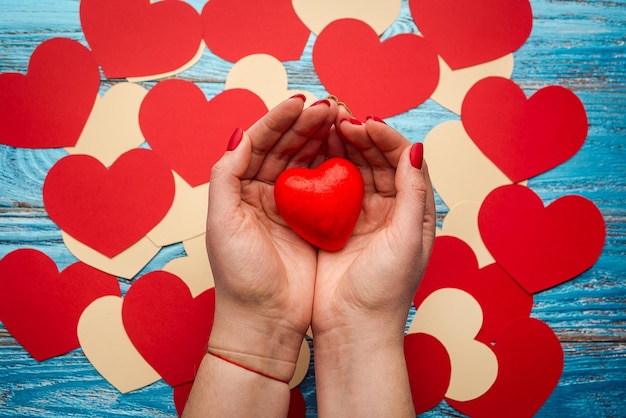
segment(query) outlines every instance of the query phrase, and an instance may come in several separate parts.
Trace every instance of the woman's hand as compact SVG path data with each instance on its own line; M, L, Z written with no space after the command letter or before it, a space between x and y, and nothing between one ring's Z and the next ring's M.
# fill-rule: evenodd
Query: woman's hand
M235 132L234 138L235 143L242 136L239 144L225 155L213 168L209 194L209 208L207 224L207 248L216 283L216 304L215 319L209 345L211 351L288 381L293 373L303 337L310 324L316 267L316 249L298 236L287 226L277 212L273 191L275 180L282 171L293 166L307 166L317 154L335 120L337 103L325 101L304 110L302 98L294 97L282 103L257 122L246 132Z
M344 413L362 416L414 416L403 354L403 336L411 301L423 274L435 236L435 211L433 194L426 166L422 162L421 144L413 144L399 133L379 120L371 119L362 123L340 112L334 134L329 138L328 149L332 156L340 156L351 160L361 171L365 184L365 195L361 214L351 237L344 248L335 252L319 251L314 298L312 325L315 346L317 386L320 416L327 414L340 416Z

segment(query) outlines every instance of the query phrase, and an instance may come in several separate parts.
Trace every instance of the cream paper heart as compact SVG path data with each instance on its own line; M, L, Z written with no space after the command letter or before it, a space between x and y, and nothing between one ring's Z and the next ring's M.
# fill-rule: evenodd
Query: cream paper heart
M265 54L254 54L243 58L236 63L234 65L228 73L225 85L225 89L231 89L240 88L250 90L262 99L268 109L271 109L284 100L296 94L303 94L306 98L306 106L311 104L318 99L310 92L299 90L288 90L288 78L286 69L281 62L272 56Z
M427 297L418 308L409 329L409 333L426 333L438 339L445 347L449 355L451 363L451 376L449 385L445 396L456 401L466 401L474 399L487 392L495 381L498 371L498 365L497 358L489 346L474 339L483 324L483 315L481 307L475 299L468 293L459 289L449 288L443 288L434 292Z
M209 183L202 184L193 188L181 177L176 172L172 172L174 177L175 185L175 194L173 202L168 212L165 216L146 236L157 246L165 246L187 240L200 235L206 231L206 219L208 208L208 195Z
M303 339L300 350L296 365L296 369L292 378L289 383L289 388L292 389L299 385L303 380L305 378L309 368L311 359L311 353L310 348L306 339Z
M305 0L293 0L292 3L297 15L301 20L311 31L317 35L322 31L324 27L333 21L345 18L351 18L363 21L373 28L376 33L380 35L397 19L400 13L402 4L402 0L319 0L315 1Z
M514 59L513 54L509 54L493 61L477 65L456 70L452 70L440 56L439 59L439 84L431 96L433 100L445 108L459 115L461 112L462 103L466 94L473 85L478 81L486 77L493 76L497 76L505 78L510 78L514 68Z
M138 114L141 103L148 91L141 86L133 83L118 83L111 87L102 97L97 96L95 104L77 143L74 147L64 148L71 154L84 154L92 156L99 160L102 164L108 167L122 154L142 144L145 140L139 126Z
M153 242L146 237L141 239L130 247L111 259L104 255L75 239L65 232L61 231L63 241L70 252L82 262L112 275L127 279L131 279L145 267L148 263L159 251L161 247L156 246Z
M205 245L205 234L183 242L183 246L187 255L172 260L163 267L163 270L176 275L185 282L194 298L206 290L215 286L212 272Z
M84 311L79 320L77 330L78 338L84 354L98 372L112 385L123 394L149 385L157 381L162 377L147 363L134 346L125 331L122 319L122 309L123 299L116 296L104 296L91 303Z
M495 188L504 185L511 184L511 180L492 162L477 147L465 131L461 121L447 121L436 126L427 134L424 140L424 152L433 186L449 209L465 201L482 202L487 195Z
M495 262L482 240L478 226L478 214L481 204L477 202L466 201L458 204L449 210L445 216L442 223L442 228L438 235L445 235L457 237L469 245L472 249L477 259L480 268Z

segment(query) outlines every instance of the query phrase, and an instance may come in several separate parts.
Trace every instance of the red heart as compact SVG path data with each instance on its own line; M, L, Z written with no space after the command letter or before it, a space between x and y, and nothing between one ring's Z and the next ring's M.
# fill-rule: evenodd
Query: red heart
M32 249L20 249L7 254L0 262L0 319L6 328L21 345L39 362L65 353L80 347L76 331L80 315L89 304L100 297L109 295L120 296L120 289L116 278L80 262L72 264L59 273L55 262L42 252Z
M320 80L328 91L348 104L355 115L363 119L372 114L381 117L387 117L402 113L423 103L434 91L439 81L439 65L436 53L427 41L415 34L403 34L394 36L382 42L376 32L364 22L353 19L341 19L331 23L322 30L315 42L312 55L314 65Z
M412 16L420 32L433 46L438 53L453 70L492 61L516 50L524 44L531 32L533 21L531 6L529 0L410 0L409 4Z
M176 410L179 417L183 416L182 415L191 391L194 381L186 383L173 387L173 398Z
M457 288L465 291L472 295L480 305L483 311L483 326L475 339L487 342L494 341L499 332L514 319L529 317L533 304L533 297L521 287L497 264L492 264L480 269L475 255L470 246L460 239L450 236L440 236L436 238L427 268L414 299L415 306L419 307L424 300L434 291L444 288Z
M329 251L335 251L341 249L347 242L358 219L361 210L364 193L364 182L360 172L350 161L340 158L330 158L315 169L299 168L291 168L280 174L276 181L274 191L277 209L286 222L297 234L317 247Z
M208 289L194 298L186 284L176 275L163 271L153 271L137 279L131 286L125 296L122 308L123 323L130 339L144 359L158 372L169 385L176 386L193 381L197 370L207 350L208 341L213 322L215 299L215 288Z
M499 335L493 348L498 360L498 375L492 387L482 396L471 401L463 402L445 399L452 407L471 417L516 417L523 418L533 416L545 402L558 383L563 369L564 361L563 351L558 339L549 326L536 318L526 318L513 321Z
M299 60L310 35L310 31L302 22L297 15L290 0L268 0L261 2L251 2L247 0L212 0L206 3L202 11L202 20L204 28L204 39L206 44L211 51L220 57L231 62L236 62L249 55L256 54L266 54L271 55L280 61Z
M451 362L445 346L435 337L422 333L415 333L404 336L404 349L411 392L416 415L436 407L442 401L449 386L451 373Z
M108 170L96 159L87 155L69 155L58 161L48 172L43 187L43 196L45 207L50 217L60 228L79 241L109 257L115 256L135 243L148 233L165 215L173 202L174 192L174 180L171 171L155 153L146 149L133 149L120 156Z
M605 238L605 227L603 216L593 202L580 196L572 195L560 197L545 208L540 197L529 188L519 185L508 185L496 188L485 198L479 211L478 223L481 236L487 248L498 263L525 289L530 293L535 293L557 285L575 277L592 266L601 254Z
M582 146L586 138L588 127L586 112L582 103L574 93L567 89L559 86L550 86L539 90L527 100L523 90L512 81L501 77L488 77L476 83L467 93L462 105L462 123L468 134L482 152L514 182L518 182L542 173L564 162L576 153Z
M94 105L98 92L100 81L99 68L90 51L76 41L62 38L53 38L42 43L35 49L30 60L27 75L16 73L8 73L0 74L0 143L12 146L26 148L50 148L74 146L77 142Z
M267 112L267 107L259 97L250 91L242 89L231 89L223 91L207 102L203 92L193 83L178 79L170 79L159 83L148 92L140 108L139 120L142 131L151 148L161 156L180 175L193 187L209 181L212 167L225 152L229 138L236 127L246 129Z
M80 5L80 18L84 35L108 78L140 77L164 74L177 70L192 60L197 54L201 44L203 31L199 13L190 5L182 1L174 0L163 0L156 2L149 0L81 0Z

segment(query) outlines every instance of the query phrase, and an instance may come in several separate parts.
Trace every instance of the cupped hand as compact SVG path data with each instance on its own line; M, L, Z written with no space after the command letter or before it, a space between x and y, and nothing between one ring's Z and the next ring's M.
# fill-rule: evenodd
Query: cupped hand
M435 209L433 193L426 165L422 163L421 144L414 145L397 131L376 118L361 122L351 117L340 108L335 127L328 140L327 150L330 156L339 156L350 160L361 170L365 185L365 194L361 214L351 237L344 248L335 252L320 251L318 256L312 325L315 339L330 332L340 340L356 338L393 338L401 341L412 298L422 277L433 244L435 232Z
M216 294L215 320L209 343L209 349L247 366L289 380L293 372L303 337L310 324L317 257L317 250L295 234L284 222L277 211L273 193L274 183L280 173L289 167L308 167L317 156L337 116L337 103L326 100L304 109L302 98L293 97L277 106L245 132L235 132L228 150L212 169L207 224L207 249L215 280Z

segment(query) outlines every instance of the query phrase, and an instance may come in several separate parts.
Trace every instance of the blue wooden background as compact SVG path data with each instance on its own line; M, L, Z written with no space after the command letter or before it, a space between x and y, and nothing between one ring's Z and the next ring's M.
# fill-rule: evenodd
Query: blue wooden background
M626 3L622 0L531 0L534 17L533 31L528 41L515 55L514 80L530 94L547 85L559 85L569 88L581 98L588 113L590 128L588 138L581 151L563 165L530 181L530 185L547 202L567 194L580 194L593 200L603 213L607 227L606 245L600 258L593 268L572 281L536 295L532 315L548 323L557 334L565 351L565 367L559 385L539 412L538 416L606 417L626 416L626 264L624 260L626 231ZM29 356L0 324L0 416L25 417L131 416L175 417L171 388L162 382L123 396L98 374L79 350L38 364ZM0 257L18 248L33 247L48 253L62 269L76 260L63 245L59 230L45 214L40 188L48 169L65 153L61 150L24 150L0 145ZM0 0L0 73L12 71L25 72L31 52L42 41L59 35L83 41L78 14L79 0ZM429 130L441 122L459 118L431 101L387 121L414 141L421 141ZM231 64L216 57L207 51L200 62L182 74L184 78L198 83L209 97L221 91ZM286 63L291 88L308 90L321 97L326 94L315 74L310 59L313 36L301 60ZM185 254L181 245L173 245L162 250L144 271L161 268L168 260ZM301 386L307 402L307 416L316 417L314 377L312 368ZM400 17L384 36L416 30L405 2ZM443 404L423 416L461 416L458 412ZM201 11L204 0L187 1ZM448 209L439 201L438 212L442 218ZM123 289L131 282L119 279Z

